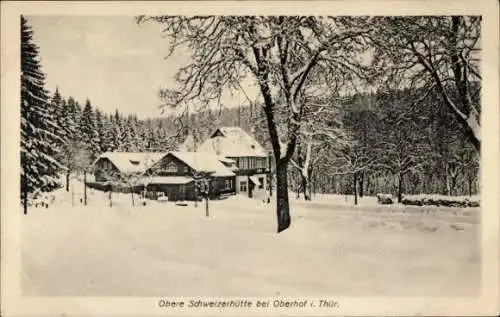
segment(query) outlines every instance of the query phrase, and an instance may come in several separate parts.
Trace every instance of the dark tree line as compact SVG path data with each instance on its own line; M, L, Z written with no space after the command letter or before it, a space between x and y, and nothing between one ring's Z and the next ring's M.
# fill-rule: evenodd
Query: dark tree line
M447 110L436 91L429 92L417 89L407 90L388 90L369 95L358 95L345 104L344 127L356 136L355 141L350 143L344 151L349 155L356 155L361 169L360 174L352 173L353 180L338 188L322 185L323 191L358 194L361 198L364 194L391 193L401 200L403 194L411 194L432 193L448 195L472 195L478 193L479 154L473 143L469 141L459 120ZM425 100L420 100L423 94L427 94Z

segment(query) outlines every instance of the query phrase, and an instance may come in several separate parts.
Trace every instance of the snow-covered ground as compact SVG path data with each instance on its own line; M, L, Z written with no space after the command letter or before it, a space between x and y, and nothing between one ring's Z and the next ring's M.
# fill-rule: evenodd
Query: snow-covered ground
M480 286L479 209L438 208L395 205L377 205L374 197L360 198L358 206L353 206L352 197L318 195L310 202L298 200L290 193L292 224L288 230L277 235L274 205L240 196L210 202L210 217L205 216L204 201L196 209L192 203L184 207L169 203L150 202L145 206L132 206L130 194L113 195L113 207L109 206L107 195L98 191L89 191L88 206L71 206L71 193L60 190L50 208L30 208L27 216L22 216L22 286L24 295L31 296L264 296L336 295L341 296L472 296L477 294Z

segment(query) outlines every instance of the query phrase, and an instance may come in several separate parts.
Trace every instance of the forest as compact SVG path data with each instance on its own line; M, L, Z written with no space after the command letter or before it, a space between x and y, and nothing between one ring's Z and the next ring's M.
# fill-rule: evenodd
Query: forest
M187 43L192 50L191 64L178 70L176 78L180 88L160 91L160 98L166 106L175 108L195 103L204 105L198 111L141 120L134 114L105 113L90 100L78 101L58 89L50 93L45 87L45 77L38 56L37 38L25 17L21 17L21 187L22 194L51 191L68 183L67 179L73 174L91 170L92 162L105 151L162 152L179 149L193 150L218 126L240 126L255 137L268 151L274 162L271 168L277 197L278 232L289 227L288 190L295 192L308 200L314 199L314 193L338 193L360 197L390 192L401 201L403 194L473 195L479 193L480 111L481 77L479 73L480 17L428 17L388 18L372 17L203 17L139 16L136 23L157 23L171 40L165 44L173 50ZM220 101L224 90L244 90L240 83L247 78L253 78L260 97L234 105L223 105ZM66 174L66 183L60 178Z

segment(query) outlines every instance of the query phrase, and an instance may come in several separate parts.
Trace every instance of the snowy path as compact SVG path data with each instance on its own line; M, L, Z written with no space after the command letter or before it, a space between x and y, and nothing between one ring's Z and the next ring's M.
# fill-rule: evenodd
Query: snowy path
M179 207L171 203L132 207L128 195L119 199L120 208L107 206L98 192L91 197L87 208L57 205L48 209L33 209L23 218L22 283L25 295L66 296L258 296L340 295L349 296L475 295L479 286L480 263L478 245L478 210L438 209L425 213L397 207L383 209L369 204L355 208L331 203L322 198L312 202L292 201L292 227L281 234L275 234L275 216L272 206L239 196L211 203L210 218L204 216L204 205Z

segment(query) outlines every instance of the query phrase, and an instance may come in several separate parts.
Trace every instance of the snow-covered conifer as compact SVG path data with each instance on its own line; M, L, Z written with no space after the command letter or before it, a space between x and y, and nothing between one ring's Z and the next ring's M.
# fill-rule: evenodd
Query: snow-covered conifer
M59 128L50 107L48 92L44 89L45 77L42 71L38 55L39 53L37 45L33 42L33 32L25 17L21 16L21 174L21 187L24 193L39 191L49 191L58 187L58 174L62 167L56 158L57 154L57 144L61 142L61 138L57 135Z

